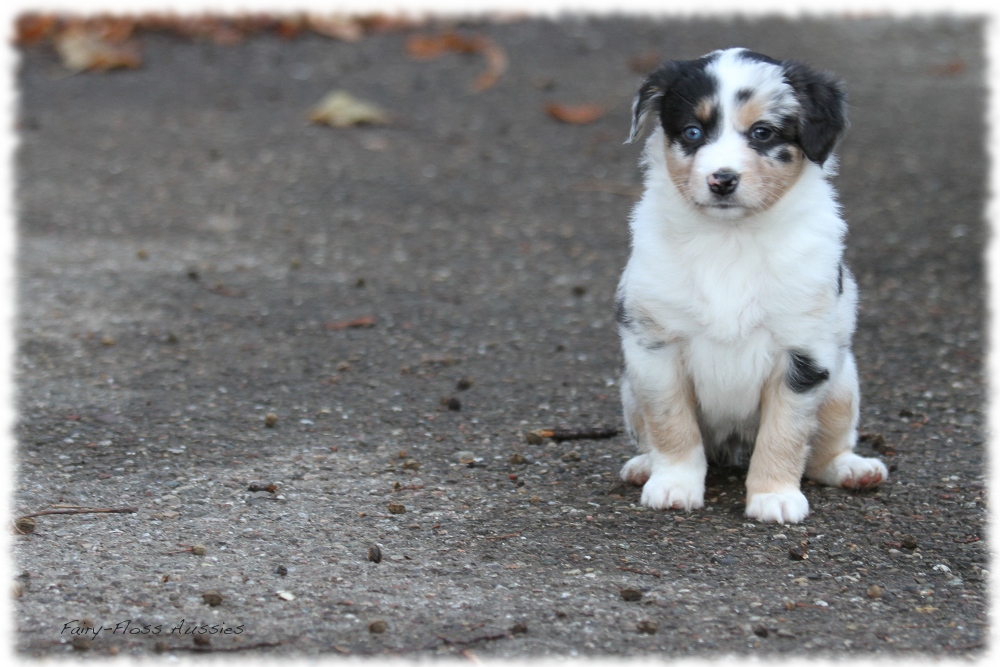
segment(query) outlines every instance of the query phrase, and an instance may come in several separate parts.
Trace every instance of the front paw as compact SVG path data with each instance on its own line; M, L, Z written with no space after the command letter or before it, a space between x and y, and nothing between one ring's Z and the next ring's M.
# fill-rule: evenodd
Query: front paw
M688 511L704 507L705 471L700 471L689 465L678 465L667 468L654 469L643 487L640 503L654 509L681 509Z
M831 486L839 486L852 489L863 489L876 486L888 478L888 471L885 465L877 459L862 457L852 452L846 452L841 454L828 464L816 480Z
M620 472L620 477L623 481L640 486L645 484L650 476L652 463L648 454L642 454L632 458L625 464Z
M809 507L807 499L798 488L790 488L782 491L771 493L757 493L748 498L746 510L746 516L763 522L790 523L799 523L809 515Z

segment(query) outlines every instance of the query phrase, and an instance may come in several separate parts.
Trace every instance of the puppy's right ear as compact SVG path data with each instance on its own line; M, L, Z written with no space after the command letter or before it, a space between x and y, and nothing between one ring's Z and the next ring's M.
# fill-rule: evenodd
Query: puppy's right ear
M682 77L685 66L691 64L684 61L668 61L647 76L634 99L632 107L632 124L630 134L625 143L632 144L641 134L651 113L659 116L664 95L674 87Z
M659 112L661 106L661 102L665 91L657 74L653 72L643 83L633 100L632 107L632 121L630 134L625 143L629 144L634 143L645 127L649 115L651 111Z

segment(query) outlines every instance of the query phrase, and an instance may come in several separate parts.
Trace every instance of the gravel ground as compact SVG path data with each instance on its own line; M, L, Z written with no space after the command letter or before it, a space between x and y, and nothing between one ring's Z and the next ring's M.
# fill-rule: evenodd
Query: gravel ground
M493 37L509 54L509 69L494 89L470 93L483 59L453 54L425 63L405 56L406 32L369 37L358 43L260 37L233 47L142 36L145 67L136 71L66 77L49 48L26 48L19 73L18 466L13 506L18 515L61 505L139 509L135 514L39 515L34 533L15 536L16 650L27 656L226 652L249 654L552 656L872 655L981 656L988 632L984 410L984 41L977 20L822 20L537 20L467 27ZM617 483L617 471L632 452L625 438L528 444L525 432L542 427L620 426L613 291L627 254L627 217L639 179L637 146L623 146L637 77L628 60L658 48L663 57L691 57L733 43L830 68L849 83L853 122L837 183L851 228L848 257L862 290L856 345L863 392L861 453L882 455L893 475L881 490L862 493L804 484L813 514L800 526L753 525L744 516L742 471L712 470L703 511L668 514L639 507L639 489ZM334 87L379 103L396 115L391 126L336 130L307 123L307 108ZM606 103L611 111L589 126L560 125L542 111L548 101ZM375 326L342 328L335 324L371 316ZM89 622L103 632L72 645Z

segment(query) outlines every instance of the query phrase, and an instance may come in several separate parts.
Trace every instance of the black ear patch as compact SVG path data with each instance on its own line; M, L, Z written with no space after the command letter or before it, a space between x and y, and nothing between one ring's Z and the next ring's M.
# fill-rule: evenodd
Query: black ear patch
M625 143L630 144L634 142L642 132L652 110L654 117L659 115L663 95L680 77L680 70L677 62L668 62L649 75L644 81L633 100L632 109L632 122L629 136Z
M816 163L822 165L830 155L848 127L846 111L846 95L842 83L829 74L816 72L801 64L792 62L783 63L786 80L795 92L798 101L802 109L798 130L798 142L807 158Z

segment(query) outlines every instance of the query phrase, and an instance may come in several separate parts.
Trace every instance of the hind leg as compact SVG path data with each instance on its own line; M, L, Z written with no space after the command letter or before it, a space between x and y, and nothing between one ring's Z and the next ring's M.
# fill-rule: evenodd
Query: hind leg
M813 436L810 454L805 473L807 477L823 484L848 488L866 488L876 486L888 478L888 469L879 459L861 457L853 452L857 434L859 395L857 372L853 355L848 354L842 370L830 392L819 408L817 416L817 429Z
M684 375L677 349L669 347L651 350L625 338L626 373L622 385L622 397L626 423L642 454L627 461L621 472L622 479L643 486L641 504L657 509L695 509L704 506L704 485L707 463L696 418L693 385Z

